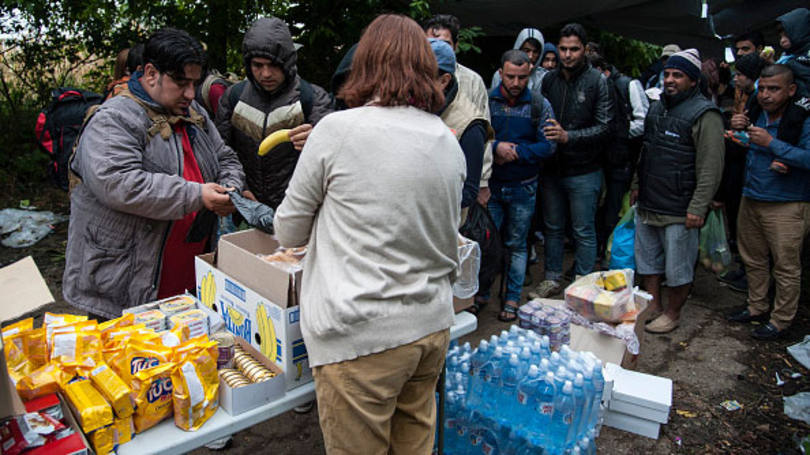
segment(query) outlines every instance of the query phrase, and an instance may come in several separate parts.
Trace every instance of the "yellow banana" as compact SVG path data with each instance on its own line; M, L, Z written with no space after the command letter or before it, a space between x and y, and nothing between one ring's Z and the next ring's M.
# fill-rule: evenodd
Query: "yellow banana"
M213 274L209 271L203 278L200 285L200 298L201 302L209 308L212 309L215 298L215 294L216 290L215 285Z
M258 334L259 332L260 350L263 355L267 356L266 347L267 343L265 330L264 311L263 307L260 302L257 306L257 311L256 315Z
M258 156L264 156L268 153L274 148L278 145L284 142L290 142L290 138L289 135L290 129L282 129L276 131L272 133L263 140L260 145L258 151Z
M275 362L277 357L277 346L275 330L272 319L268 315L265 305L263 303L259 303L257 309L258 326L261 340L260 350L270 361Z

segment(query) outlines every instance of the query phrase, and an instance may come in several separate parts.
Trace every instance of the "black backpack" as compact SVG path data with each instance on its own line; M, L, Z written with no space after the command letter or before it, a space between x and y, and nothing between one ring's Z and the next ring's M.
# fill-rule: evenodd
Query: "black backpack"
M73 149L73 145L81 130L83 122L88 109L103 102L103 96L94 92L68 87L62 87L52 90L52 102L40 112L35 127L35 135L38 146L50 155L49 174L56 184L64 190L68 190L69 185L68 170L68 163Z
M464 224L459 230L462 235L478 243L481 250L481 262L479 274L479 289L482 290L490 286L498 275L504 272L507 259L507 251L488 209L475 202L470 207Z

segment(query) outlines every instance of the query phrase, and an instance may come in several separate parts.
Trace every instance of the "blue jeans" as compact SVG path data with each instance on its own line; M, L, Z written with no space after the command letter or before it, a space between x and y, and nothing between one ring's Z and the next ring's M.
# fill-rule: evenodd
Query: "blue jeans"
M566 220L566 207L571 215L573 236L576 242L575 259L576 264L575 273L580 276L593 272L597 255L596 220L596 212L602 184L602 170L570 177L559 178L555 176L543 177L541 194L544 214L545 232L545 279L559 281L562 274Z
M536 181L524 185L499 187L491 184L491 197L488 204L488 208L495 224L502 236L504 243L510 254L509 268L506 279L506 300L519 302L524 281L528 256L527 243L527 237L535 205L538 183ZM489 295L489 290L487 289L479 294L486 299Z

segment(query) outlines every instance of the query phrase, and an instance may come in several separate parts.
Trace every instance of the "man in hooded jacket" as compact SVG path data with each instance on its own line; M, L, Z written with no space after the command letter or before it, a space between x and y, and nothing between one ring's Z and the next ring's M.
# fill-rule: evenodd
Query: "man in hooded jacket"
M242 47L247 79L229 88L221 98L216 117L216 126L224 140L236 151L245 170L248 189L257 200L275 209L281 202L303 146L313 126L332 110L330 97L323 89L302 79L297 73L297 54L287 24L274 16L256 20L245 35ZM290 129L290 142L281 143L264 156L257 156L260 141L279 129Z
M513 49L520 50L524 52L529 56L532 68L529 77L528 89L533 93L540 93L543 78L548 71L541 65L542 61L541 58L544 54L545 44L543 35L538 29L532 28L524 28L518 35L514 44ZM498 87L501 82L501 78L499 72L495 71L491 82L490 91Z

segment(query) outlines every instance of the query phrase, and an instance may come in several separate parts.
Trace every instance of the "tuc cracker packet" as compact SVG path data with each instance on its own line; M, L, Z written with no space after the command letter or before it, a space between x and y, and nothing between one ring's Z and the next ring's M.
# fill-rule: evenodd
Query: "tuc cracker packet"
M173 386L171 376L172 371L175 367L175 363L165 363L157 366L138 371L133 377L133 393L135 397L136 408L133 419L136 432L140 433L155 425L172 414L172 390Z
M98 329L102 332L102 339L104 339L104 335L109 332L123 327L132 326L134 323L134 315L130 313L126 313L121 317L104 322L98 325Z
M186 431L195 431L216 412L218 405L219 381L217 369L217 357L212 355L211 344L216 349L216 342L196 342L189 346L179 347L175 359L177 366L172 374L174 418L176 426Z
M113 410L101 394L93 385L90 380L82 379L71 382L63 387L64 392L76 412L82 430L87 434L100 428L109 425L113 423Z
M94 431L88 435L88 439L97 455L107 455L114 452L115 446L116 427L113 425L108 425Z
M114 418L114 426L116 430L116 444L119 445L129 442L132 438L135 432L134 427L133 420L132 416L122 418Z
M77 322L87 321L87 316L82 316L70 314L57 314L46 312L43 318L43 325L46 329L46 340L50 340L54 328L76 323Z
M172 348L164 346L161 342L159 338L147 338L137 335L136 338L130 340L126 347L126 367L123 372L122 379L127 383L132 384L134 375L140 371L145 369L154 367L171 361L173 353Z
M23 331L33 329L33 318L29 317L9 325L2 328L2 336L4 339L9 336Z
M55 329L51 338L51 360L56 360L62 363L81 363L89 365L94 365L102 360L102 350L101 335L98 330L91 329L89 325L87 330L67 331L62 331L63 328Z
M90 379L99 391L110 404L118 417L127 417L132 415L134 411L133 405L130 397L131 389L108 365L102 362L90 372Z

